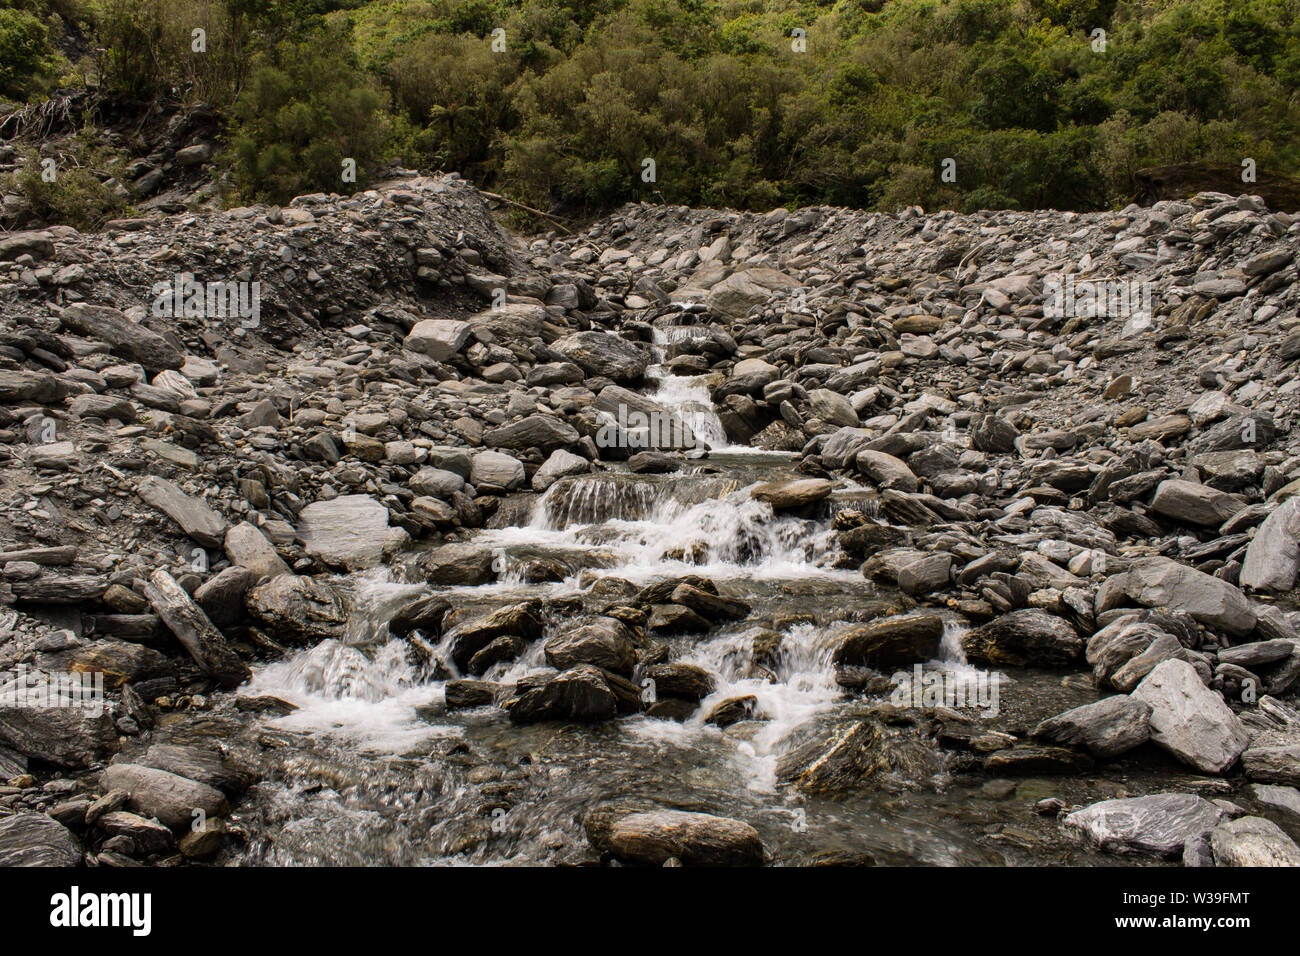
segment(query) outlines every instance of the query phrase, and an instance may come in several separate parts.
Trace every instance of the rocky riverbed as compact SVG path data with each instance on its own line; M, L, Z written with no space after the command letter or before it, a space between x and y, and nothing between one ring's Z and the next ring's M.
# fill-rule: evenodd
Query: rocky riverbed
M826 207L756 214L631 205L580 233L519 237L500 229L474 187L455 176L401 175L353 197L306 195L289 204L116 221L92 236L64 227L0 235L0 863L92 865L426 863L725 865L1079 864L1294 865L1300 862L1300 617L1294 588L1300 564L1299 220L1252 197L1210 194L1112 213L870 213ZM212 283L238 288L231 309L213 308Z

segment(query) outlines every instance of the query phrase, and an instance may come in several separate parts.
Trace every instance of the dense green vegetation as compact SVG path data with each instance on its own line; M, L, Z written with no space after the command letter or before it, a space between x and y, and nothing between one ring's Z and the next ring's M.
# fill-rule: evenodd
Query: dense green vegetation
M285 199L298 192L362 189L383 161L454 170L533 206L581 214L637 198L764 209L779 204L831 203L892 209L906 203L963 209L1010 207L1105 208L1133 196L1132 172L1142 166L1190 160L1237 164L1249 155L1262 170L1295 174L1300 163L1300 0L1017 0L184 0L0 0L0 95L23 100L88 76L116 97L214 103L227 121L226 166L238 198ZM63 56L74 33L103 53ZM345 157L357 160L356 183L344 182L339 172ZM940 177L945 157L955 159L955 183ZM655 160L655 182L641 178L645 158ZM1094 50L1095 28L1106 30L1105 51ZM194 52L194 29L203 28L205 51ZM493 50L497 29L504 31L504 51Z

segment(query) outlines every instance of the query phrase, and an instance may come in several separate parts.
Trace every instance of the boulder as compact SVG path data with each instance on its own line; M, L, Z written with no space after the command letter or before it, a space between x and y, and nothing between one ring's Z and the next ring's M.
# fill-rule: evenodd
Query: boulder
M1171 858L1181 855L1186 841L1203 836L1214 829L1228 815L1224 809L1198 796L1184 793L1163 793L1137 797L1102 801L1070 814L1064 820L1064 827L1080 832L1100 849L1121 853L1132 852Z
M340 594L327 583L310 577L294 575L282 575L270 579L249 591L246 597L246 606L251 615L269 632L273 639L296 644L309 644L328 639L339 639L344 635L348 619L347 609Z
M1028 608L1009 612L978 628L969 631L962 639L967 658L971 663L1020 667L1028 666L1063 667L1076 663L1084 654L1084 641L1067 621L1040 609Z
M389 527L389 513L387 507L371 496L358 494L341 496L327 501L316 501L303 508L298 515L297 535L307 553L318 558L330 567L354 571L374 566L403 547L409 539L405 530Z
M1218 693L1205 686L1195 668L1185 661L1170 658L1156 666L1133 691L1132 698L1151 705L1150 725L1152 741L1182 761L1205 773L1222 773L1234 765L1251 740L1249 734Z
M659 810L630 814L616 821L602 842L609 852L625 862L659 866L674 858L686 866L758 866L763 864L763 846L756 829L742 821L703 813Z
M1084 747L1093 755L1099 757L1113 757L1139 746L1150 738L1149 720L1152 710L1151 705L1124 695L1116 695L1093 703L1074 708L1039 723L1033 732L1033 737L1061 744Z

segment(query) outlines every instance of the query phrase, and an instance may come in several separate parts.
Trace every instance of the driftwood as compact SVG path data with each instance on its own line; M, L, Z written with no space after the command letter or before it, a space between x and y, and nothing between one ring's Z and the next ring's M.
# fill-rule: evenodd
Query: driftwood
M565 226L562 220L557 217L498 194L480 190L480 194L493 200L502 202L543 218L555 225L567 234L572 234L570 229Z

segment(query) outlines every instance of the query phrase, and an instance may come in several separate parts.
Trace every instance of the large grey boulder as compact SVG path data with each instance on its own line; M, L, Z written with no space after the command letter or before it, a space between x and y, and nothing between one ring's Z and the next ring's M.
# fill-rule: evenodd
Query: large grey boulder
M316 557L331 567L352 571L368 568L401 549L409 539L404 529L389 527L389 513L386 506L369 495L346 495L326 501L316 501L303 508L298 515L297 535L307 553Z
M404 348L427 355L435 361L446 362L464 347L471 333L471 328L468 322L446 319L427 319L417 323L403 341Z
M523 463L513 457L500 452L483 451L474 455L469 481L479 490L495 489L513 492L525 483L525 469Z
M1217 527L1221 525L1245 506L1245 501L1240 497L1219 491L1209 486L1179 479L1168 479L1159 484L1152 502L1152 510L1172 518L1186 522Z
M593 331L584 331L565 336L552 344L552 349L581 368L590 375L605 376L617 383L635 382L641 379L652 358L643 347L612 333Z
M1112 757L1128 751L1146 742L1150 736L1149 720L1153 708L1148 704L1125 695L1116 695L1093 703L1074 708L1041 722L1033 731L1034 737L1068 745L1081 745L1096 757Z
M1115 600L1121 594L1145 607L1166 607L1172 610L1185 610L1199 622L1212 629L1234 636L1244 636L1254 628L1257 615L1241 591L1225 581L1163 556L1137 560L1128 571L1109 577L1099 590L1096 599L1096 609L1099 614L1121 604Z
M1197 838L1214 829L1228 814L1225 810L1199 796L1183 793L1163 793L1139 797L1101 801L1069 814L1063 824L1066 828L1078 831L1099 848L1110 851L1144 853L1168 858L1180 855L1187 840Z
M166 771L134 764L122 763L110 765L101 775L101 784L106 792L119 788L129 793L128 806L144 816L154 817L174 831L189 830L196 818L195 811L200 811L207 817L219 817L229 812L229 805L223 793L213 787Z
M1150 724L1152 741L1182 761L1206 773L1222 773L1234 765L1251 740L1249 734L1218 693L1205 686L1195 668L1185 661L1170 658L1156 666L1133 691L1132 697L1151 706Z
M1248 546L1239 579L1241 588L1264 591L1288 591L1294 586L1300 563L1300 496L1287 500L1273 510L1257 530L1255 536Z

